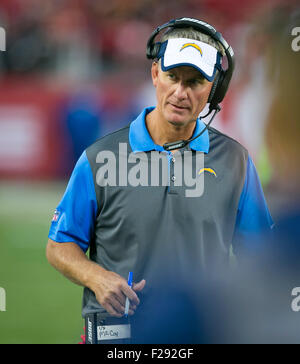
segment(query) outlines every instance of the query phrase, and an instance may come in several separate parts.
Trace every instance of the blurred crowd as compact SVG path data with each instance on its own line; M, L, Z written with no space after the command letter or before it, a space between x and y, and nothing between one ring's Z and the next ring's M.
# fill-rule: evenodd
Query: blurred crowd
M17 73L36 72L62 75L64 79L68 78L87 81L103 73L120 71L132 72L136 71L144 74L145 56L145 44L151 31L156 27L175 17L192 16L207 20L226 33L233 33L235 27L252 20L258 9L268 9L275 6L280 1L261 2L257 0L253 0L243 3L233 0L218 1L214 0L180 0L176 1L168 0L163 1L155 0L130 0L125 2L121 0L102 1L82 0L44 0L42 6L39 0L0 0L0 23L7 31L8 50L2 57L2 70L6 73Z

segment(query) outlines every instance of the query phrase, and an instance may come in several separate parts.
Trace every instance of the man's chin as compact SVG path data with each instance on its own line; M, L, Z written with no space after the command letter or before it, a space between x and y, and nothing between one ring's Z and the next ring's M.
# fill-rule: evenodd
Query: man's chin
M168 121L171 125L181 127L186 125L189 123L185 120L186 121L180 120L176 120L173 118L171 119L168 120Z
M190 118L186 116L174 114L168 114L166 118L167 121L174 126L178 126L179 127L184 126L188 124L192 121L191 118Z

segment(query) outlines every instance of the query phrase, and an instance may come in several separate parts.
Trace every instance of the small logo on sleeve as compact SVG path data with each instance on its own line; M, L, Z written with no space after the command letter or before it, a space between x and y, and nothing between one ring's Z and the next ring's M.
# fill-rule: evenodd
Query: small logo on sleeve
M52 220L52 222L57 222L59 218L60 214L61 213L57 210L55 210Z

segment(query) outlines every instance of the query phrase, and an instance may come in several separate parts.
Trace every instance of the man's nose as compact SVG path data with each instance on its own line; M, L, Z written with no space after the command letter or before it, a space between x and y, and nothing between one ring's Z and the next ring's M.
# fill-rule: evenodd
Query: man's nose
M186 99L187 97L187 89L185 84L181 81L176 84L176 88L174 94L179 100Z

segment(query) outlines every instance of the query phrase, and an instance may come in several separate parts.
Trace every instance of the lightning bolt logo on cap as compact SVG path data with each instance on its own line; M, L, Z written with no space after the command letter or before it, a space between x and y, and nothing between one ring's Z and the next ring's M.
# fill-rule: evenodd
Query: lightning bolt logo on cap
M202 57L203 54L202 49L197 44L193 43L186 43L181 47L180 51L181 51L189 47L193 47L195 49L199 52Z

